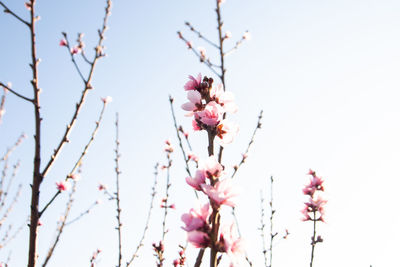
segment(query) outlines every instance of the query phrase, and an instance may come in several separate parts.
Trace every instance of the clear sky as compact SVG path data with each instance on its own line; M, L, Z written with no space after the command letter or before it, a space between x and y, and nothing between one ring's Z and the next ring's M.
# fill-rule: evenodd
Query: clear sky
M272 174L275 178L276 230L281 232L287 227L291 233L288 239L275 245L273 266L309 266L311 223L302 222L300 211L306 198L301 189L308 180L307 173L310 167L324 178L327 198L326 224L320 226L319 231L325 241L316 248L315 266L368 266L391 267L397 264L400 216L398 212L400 169L400 92L400 2L393 0L279 0L226 0L222 7L224 30L232 31L232 39L225 42L228 48L248 29L253 37L227 58L227 89L235 94L239 112L230 118L240 124L240 132L235 141L225 150L224 163L228 168L239 161L254 129L259 111L264 110L263 126L257 136L246 163L235 178L243 191L237 209L241 232L248 241L248 253L255 266L263 266L260 232L260 189L269 197L267 181ZM112 96L114 101L108 106L100 131L84 162L71 218L77 216L97 199L103 199L103 203L82 219L68 227L49 265L59 267L88 266L91 253L98 248L103 249L98 266L111 266L117 263L117 240L114 202L109 202L96 188L99 182L107 183L113 191L115 181L114 164L115 112L120 113L120 125L124 259L128 259L140 239L150 199L154 163L165 163L163 148L165 139L170 138L175 148L172 175L171 200L177 207L168 217L167 263L172 262L185 238L179 217L194 204L194 195L184 181L186 175L174 131L168 100L169 93L174 97L178 121L190 132L195 152L202 156L207 154L205 133L193 133L190 121L178 107L187 100L183 87L189 75L214 75L200 63L177 37L176 31L180 30L194 43L194 47L203 46L214 57L213 50L185 28L184 22L189 21L212 40L217 38L214 0L149 0L145 1L115 1L105 41L107 57L100 61L95 72L93 86L68 144L42 186L41 197L42 206L55 192L55 182L63 179L89 139L102 105L99 97ZM39 67L43 121L43 160L47 159L59 141L83 88L65 49L58 45L63 30L74 40L78 32L84 32L87 53L91 54L103 16L104 1L38 1L38 55L42 60ZM11 156L10 165L21 159L21 166L17 179L23 186L22 195L7 222L19 227L28 216L32 175L33 135L33 106L8 93L5 106L6 112L0 127L0 155L23 133L29 137ZM14 90L31 97L29 59L29 37L27 29L12 17L0 12L0 82L12 81ZM39 263L43 259L54 236L57 220L65 209L66 193L45 213L39 239ZM137 264L141 266L155 266L150 243L160 240L162 211L158 208L166 179L162 172L149 235ZM26 266L28 230L26 226L18 237L8 246L0 250L0 260L6 260L11 251L10 266ZM23 17L29 17L23 1L5 0L8 6Z

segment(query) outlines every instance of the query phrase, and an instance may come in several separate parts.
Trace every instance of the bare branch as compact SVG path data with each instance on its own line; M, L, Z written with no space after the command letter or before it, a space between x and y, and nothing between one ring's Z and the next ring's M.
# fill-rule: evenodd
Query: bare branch
M1 5L4 9L4 13L7 13L13 16L18 20L27 26L30 27L30 23L29 23L25 20L23 19L15 13L8 8L1 0L0 3L0 7Z
M219 46L201 34L202 33L198 31L189 23L191 22L185 22L185 25L188 26L189 29L193 32L197 34L200 39L202 39L211 45L218 49L219 49Z
M153 183L151 198L150 205L147 216L145 227L142 236L136 249L130 260L126 263L126 267L128 267L131 265L135 258L139 257L139 252L140 248L144 246L144 240L146 236L147 231L149 227L149 224L154 204L154 200L156 195L156 191L158 175L158 171L159 163L157 163L154 168L155 169L154 174L154 185Z
M259 129L260 129L262 124L261 123L263 111L262 109L259 114L257 124L254 130L251 138L245 151L242 155L242 158L238 165L235 165L233 175L232 173L231 178L233 178L242 164L244 163L246 158L247 158L248 153L251 146L254 142L255 136L258 130Z

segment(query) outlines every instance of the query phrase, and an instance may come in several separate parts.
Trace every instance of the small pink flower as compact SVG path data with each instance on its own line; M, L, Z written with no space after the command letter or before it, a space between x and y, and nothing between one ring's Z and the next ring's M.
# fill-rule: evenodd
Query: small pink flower
M24 4L26 8L26 9L30 11L32 9L32 5L31 2L25 2Z
M176 209L176 205L174 204L172 204L167 207L171 209Z
M194 247L199 248L204 248L208 247L210 243L210 239L208 235L206 233L199 231L190 231L192 232L188 232L188 242L192 244Z
M201 185L204 193L216 204L219 206L222 205L226 205L232 207L233 207L237 204L235 199L238 195L238 191L232 184L231 179L227 178L218 182L213 186L205 184Z
M81 52L81 48L78 46L73 46L75 47L71 48L71 54L77 54Z
M56 186L59 191L65 191L69 189L69 183L66 181L58 181L60 182L56 182Z
M223 38L228 39L232 37L232 33L230 31L226 31L225 33L225 37Z
M226 120L224 120L218 125L217 130L217 137L219 137L221 141L221 145L224 146L224 145L232 143L233 140L237 134L239 130L239 126L237 124L230 122Z
M201 100L202 102L201 94L196 90L192 90L187 93L187 97L189 101L190 102L184 103L181 107L182 109L186 111L187 111L191 112L185 116L192 116L195 111L202 108L202 105Z
M190 41L187 41L186 44L188 48L188 49L192 49L193 45L194 44Z
M67 46L67 44L68 44L66 39L61 39L59 43L60 46Z
M185 227L182 227L182 229L188 232L201 229L208 225L208 219L212 212L212 210L209 203L206 204L201 206L198 206L195 210L194 208L190 209L189 213L186 213L181 216L181 220L185 223Z
M210 178L216 177L220 177L223 171L223 166L218 162L217 158L213 155L211 157L210 155L207 159L199 161L199 169L203 170L207 178L212 179Z
M218 104L214 101L210 101L202 111L196 113L199 117L201 122L207 125L211 126L215 126L221 121L223 113L223 108Z
M199 159L197 155L192 152L188 152L188 160L193 160L194 162L198 162Z
M166 141L166 144L164 148L164 151L168 153L172 153L174 150L173 146L170 144L168 140L167 139L168 143Z
M234 236L235 231L234 230L234 225L233 223L229 226L230 225L223 226L221 232L220 237L220 241L222 242L224 250L228 255L231 261L231 265L229 266L241 266L237 263L239 262L239 258L244 252L244 240L239 237Z
M112 97L110 96L108 96L104 98L101 98L102 101L105 105L111 102L112 102Z
M243 35L243 39L248 40L252 39L251 38L251 36L249 32L247 30Z
M177 259L176 258L173 262L173 266L176 267L179 265L179 260ZM1 267L1 266L0 265L0 267Z
M194 90L200 85L201 81L201 76L200 72L197 77L198 78L194 78L194 77L190 75L189 78L190 80L184 85L184 89L187 91Z
M200 54L200 60L203 61L206 59L206 49L203 47L198 47L198 50Z
M107 185L103 184L100 183L98 186L98 190L100 191L107 190Z
M202 170L197 170L194 178L190 177L188 177L186 178L186 182L196 190L200 191L202 190L201 185L201 184L205 184L205 172Z
M213 86L210 91L210 97L213 99L224 108L225 112L228 112L233 113L237 112L238 108L235 102L234 101L234 97L233 93L224 91L223 88L222 84L218 84L217 86Z

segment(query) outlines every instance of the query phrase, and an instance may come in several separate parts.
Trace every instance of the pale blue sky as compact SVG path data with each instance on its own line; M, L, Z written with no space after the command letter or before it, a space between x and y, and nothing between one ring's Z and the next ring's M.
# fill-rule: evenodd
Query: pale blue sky
M400 1L372 0L303 1L227 0L223 7L224 29L232 32L232 40L226 42L228 47L248 29L253 38L227 59L227 89L235 94L240 111L230 118L240 124L240 132L235 142L226 149L224 165L229 166L237 162L251 135L260 109L264 110L263 128L258 134L248 159L236 178L244 192L237 210L242 232L249 241L249 255L257 266L263 266L259 231L259 190L265 188L265 181L271 175L275 175L276 230L290 229L291 237L275 247L274 266L309 266L311 224L300 221L304 198L301 189L308 180L306 173L311 167L326 180L327 209L327 223L319 228L325 241L316 248L315 266L368 266L391 267L396 264L400 217L397 211L400 150L400 107L399 103L400 65ZM189 74L212 75L190 52L176 34L178 29L197 46L203 46L212 54L212 49L184 28L184 21L189 21L213 40L217 38L214 1L176 0L167 1L151 0L145 1L115 1L105 43L107 56L99 62L94 78L94 86L70 139L58 161L43 184L41 198L43 204L55 191L55 182L63 178L87 141L101 107L100 97L109 95L114 98L107 110L102 127L84 162L83 172L72 213L77 215L102 195L96 191L98 181L114 186L114 112L120 113L123 222L125 226L123 239L126 259L136 246L143 228L153 180L153 167L156 161L164 161L163 142L168 137L177 148L177 142L169 110L168 95L174 95L178 120L188 130L191 122L178 107L187 100L183 87ZM81 83L64 49L57 46L63 30L74 40L77 32L84 32L88 54L92 51L103 16L104 1L42 1L38 0L38 53L42 61L39 66L43 117L43 157L45 161L63 132L82 89ZM111 266L117 262L114 204L105 202L88 216L65 230L65 235L49 266L65 267L87 266L92 253L97 247L103 250L99 266ZM9 220L19 226L27 216L29 207L33 141L33 108L9 93L6 104L6 113L0 128L0 154L24 131L29 137L13 155L12 160L22 159L18 180L24 185L22 197ZM0 16L0 82L11 81L16 91L31 96L28 29L3 12ZM172 173L171 199L178 208L170 213L167 255L168 264L176 257L178 243L185 241L179 217L192 206L193 194L184 181L185 174L180 153L176 148ZM47 230L40 231L39 260L43 258L52 239L57 220L64 209L65 198L59 198L42 220ZM26 228L10 246L0 250L0 260L5 260L12 249L10 266L26 266L28 232ZM160 240L160 210L154 213L151 232L137 264L141 266L155 266L150 243ZM205 133L192 133L195 151L206 156ZM15 11L27 18L24 1L4 1Z

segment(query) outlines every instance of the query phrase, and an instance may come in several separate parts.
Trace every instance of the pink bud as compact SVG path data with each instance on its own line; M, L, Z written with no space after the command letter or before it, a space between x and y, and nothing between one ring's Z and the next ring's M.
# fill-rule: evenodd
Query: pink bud
M67 43L66 39L61 39L59 43L60 46L67 46Z

